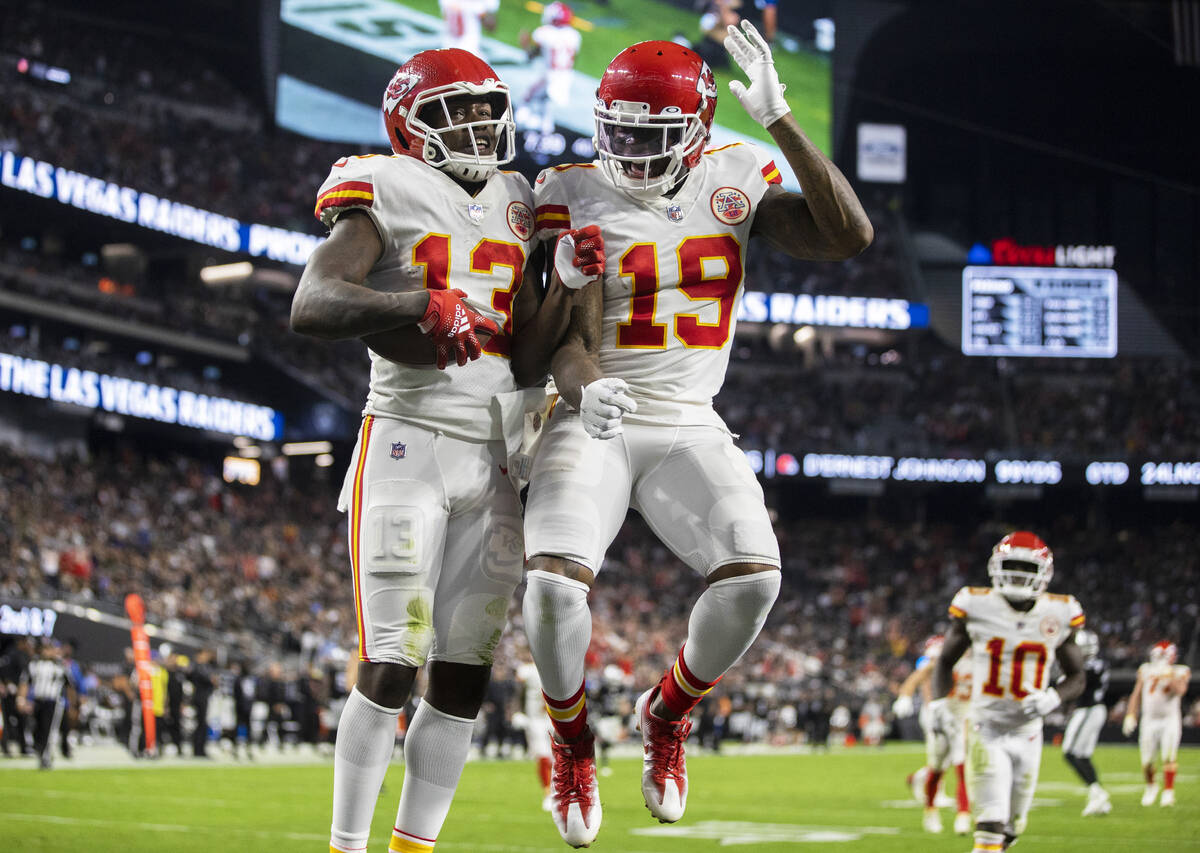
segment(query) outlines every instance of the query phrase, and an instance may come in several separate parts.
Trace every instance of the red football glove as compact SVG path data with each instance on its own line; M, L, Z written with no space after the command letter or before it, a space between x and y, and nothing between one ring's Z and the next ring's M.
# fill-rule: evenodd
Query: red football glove
M465 365L467 361L479 358L481 354L481 345L476 335L476 330L484 330L491 336L499 331L498 325L469 307L465 301L466 293L459 289L430 291L430 299L425 313L417 325L435 344L437 368L445 370L452 350L459 366Z
M598 226L590 225L583 228L566 232L560 236L555 253L555 269L563 283L568 289L579 289L596 280L603 274L605 267L604 241Z

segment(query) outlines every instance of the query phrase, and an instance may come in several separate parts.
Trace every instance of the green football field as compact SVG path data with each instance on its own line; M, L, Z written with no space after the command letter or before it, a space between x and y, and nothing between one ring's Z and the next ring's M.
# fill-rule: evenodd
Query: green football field
M689 760L691 790L686 818L674 826L660 826L647 815L639 791L640 760L614 759L612 775L600 778L605 824L593 849L627 853L686 853L723 850L774 851L968 851L970 840L951 835L931 836L920 831L920 812L902 779L923 760L916 745L898 745L880 750L860 747L826 754L731 756L694 755ZM7 851L146 851L326 851L332 766L330 762L268 766L216 763L202 767L171 761L169 767L140 764L121 769L17 769L0 760L0 849ZM1103 779L1113 794L1114 812L1105 818L1080 818L1085 795L1056 750L1048 748L1030 825L1017 850L1032 851L1200 851L1200 750L1183 751L1176 808L1141 807L1137 752L1134 747L1104 747L1095 757ZM567 850L540 805L541 794L531 761L482 761L469 764L437 850L491 853L556 853ZM376 813L370 849L385 852L403 773L402 765L392 765ZM950 810L942 810L949 830Z
M678 32L693 42L701 38L698 13L653 0L611 0L606 6L586 0L570 0L574 13L593 25L593 30L583 31L581 49L576 61L577 71L599 78L610 60L624 48L639 41L655 39L669 40ZM777 48L773 54L780 78L787 86L787 98L795 116L810 138L823 151L829 154L831 146L831 121L832 75L829 57L801 51L793 54ZM718 86L717 123L747 136L770 143L770 136L749 117L728 90L728 81L734 77L745 80L735 69L715 69ZM530 10L525 0L502 0L495 31L485 35L516 46L522 30L531 31L541 23L540 12ZM403 5L434 16L440 16L438 0L396 0Z

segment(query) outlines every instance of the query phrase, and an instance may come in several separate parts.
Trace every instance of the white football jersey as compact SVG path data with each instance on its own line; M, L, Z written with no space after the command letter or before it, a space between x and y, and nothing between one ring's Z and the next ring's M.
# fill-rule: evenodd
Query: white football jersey
M452 363L445 369L395 363L372 352L370 389L364 413L404 420L466 440L492 440L502 438L500 412L492 403L496 395L517 389L509 359L513 307L533 238L532 194L526 179L518 173L497 172L474 198L444 173L408 156L365 155L338 160L320 189L315 213L329 228L345 210L362 210L373 220L384 244L383 253L363 284L377 291L400 292L427 289L463 289L472 308L497 323L502 330L485 344L482 357L460 367Z
M723 384L743 286L746 249L757 208L769 185L781 181L777 167L761 149L744 142L706 151L674 197L639 201L616 187L597 163L564 165L543 171L534 187L538 239L551 239L564 229L599 225L605 242L603 335L599 362L604 375L625 379L639 411L623 416L630 423L724 426L712 408L712 399Z
M971 694L973 666L969 650L955 664L952 670L952 685L947 697L952 703L964 703L970 700ZM942 647L940 643L934 651L919 658L914 668L920 670L935 664L941 653Z
M1140 712L1143 720L1150 719L1179 719L1181 715L1181 696L1177 694L1168 696L1165 691L1169 685L1181 678L1186 682L1190 677L1190 670L1187 666L1163 663L1144 663L1139 666L1138 673L1141 680L1141 705Z
M949 608L952 617L964 620L972 645L969 653L973 666L970 714L972 722L1016 727L1029 721L1020 709L1020 701L1031 692L1047 688L1056 650L1086 621L1081 606L1073 596L1047 593L1039 597L1028 612L1019 611L991 587L964 587L955 595Z
M568 71L572 69L581 44L581 33L572 26L563 26L541 25L532 32L532 41L539 46L546 60L548 69L552 71Z

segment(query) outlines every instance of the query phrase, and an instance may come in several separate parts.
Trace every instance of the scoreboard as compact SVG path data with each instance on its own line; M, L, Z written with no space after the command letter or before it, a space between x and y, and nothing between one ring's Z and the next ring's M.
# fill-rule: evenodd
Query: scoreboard
M1116 312L1117 274L1112 269L1082 269L1043 267L968 266L964 268L962 294L962 351L967 355L1112 358L1117 353L1117 327Z

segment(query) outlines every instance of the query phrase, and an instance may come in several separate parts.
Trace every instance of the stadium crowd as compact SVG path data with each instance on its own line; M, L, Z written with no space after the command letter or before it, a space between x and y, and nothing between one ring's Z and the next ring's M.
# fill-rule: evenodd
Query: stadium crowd
M284 679L291 702L300 702L306 691L321 697L324 730L344 684L344 667L356 638L342 515L333 508L337 483L327 478L283 478L267 472L257 488L226 483L204 464L178 455L161 460L128 446L111 453L49 461L1 451L0 596L18 600L66 599L117 612L126 593L137 592L146 600L150 621L223 647L245 672L221 682L228 693L239 677ZM845 537L845 518L778 518L776 527L784 557L784 587L760 640L721 684L700 732L713 739L819 739L835 709L833 728L859 729L861 713L877 714L909 669L925 637L944 626L946 604L959 585L986 583L983 557L1002 528L997 524L910 523L878 516L858 523L853 537ZM1060 570L1054 587L1079 595L1114 667L1133 668L1155 640L1173 637L1187 653L1200 613L1195 586L1200 540L1193 525L1149 522L1143 529L1117 525L1101 534L1067 511L1038 525L1056 550ZM593 639L588 658L590 686L613 693L615 708L660 671L685 635L688 609L701 583L633 516L608 554L603 575L592 594ZM480 732L507 732L519 704L514 669L524 655L518 592L510 609L510 627L498 653L491 721ZM300 741L299 726L276 727L270 738ZM1154 581L1118 570L1129 566L1154 567ZM126 688L107 678L99 694L111 699ZM255 717L255 738L265 738L267 716Z

